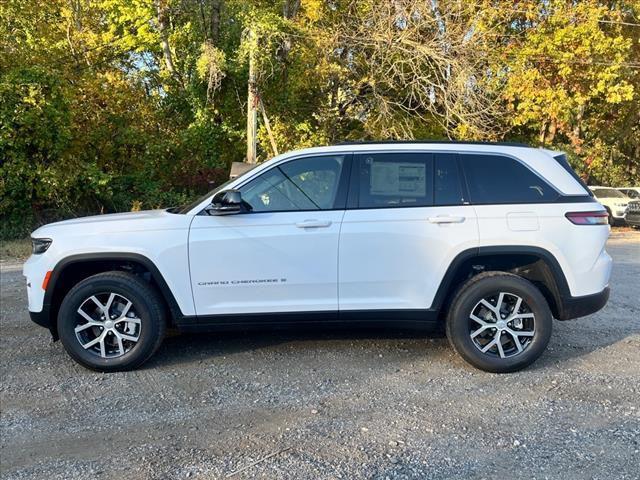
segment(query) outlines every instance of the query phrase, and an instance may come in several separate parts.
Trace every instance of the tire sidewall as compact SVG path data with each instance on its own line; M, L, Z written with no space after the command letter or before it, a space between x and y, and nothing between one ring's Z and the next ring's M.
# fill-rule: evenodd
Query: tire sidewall
M616 224L616 219L613 217L612 212L609 208L610 207L605 207L606 210L608 214L608 222L610 226L615 226Z
M507 274L487 277L472 283L467 288L463 288L454 302L448 316L448 328L449 338L460 355L473 365L483 370L496 373L512 372L526 367L539 358L546 348L550 340L552 328L552 315L545 298L531 282L514 275ZM475 345L469 334L469 316L474 308L481 299L500 292L507 292L520 296L533 312L535 316L535 334L532 341L522 353L507 358L493 357L482 353Z
M90 278L80 283L69 292L62 302L58 315L58 333L64 347L68 354L77 361L86 367L102 371L123 370L134 367L142 362L153 352L159 331L159 322L158 315L150 298L144 294L144 289L134 290L116 279L108 278ZM111 292L121 295L132 301L134 309L141 321L140 328L140 339L130 351L119 357L111 358L103 358L94 355L83 348L76 337L74 330L77 324L77 310L84 301L92 295Z

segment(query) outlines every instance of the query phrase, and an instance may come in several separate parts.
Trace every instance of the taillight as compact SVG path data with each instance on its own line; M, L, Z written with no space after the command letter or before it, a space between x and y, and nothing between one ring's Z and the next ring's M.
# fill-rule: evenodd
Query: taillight
M579 225L604 225L608 224L608 213L605 211L591 211L587 212L569 212L565 214L566 218L574 224Z

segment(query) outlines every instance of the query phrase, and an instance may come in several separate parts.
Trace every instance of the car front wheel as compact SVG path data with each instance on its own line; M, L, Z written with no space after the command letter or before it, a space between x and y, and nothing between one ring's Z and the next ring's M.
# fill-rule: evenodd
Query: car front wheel
M91 369L102 371L115 371L136 368L146 361L159 347L165 332L165 314L162 301L155 289L141 279L132 274L115 271L97 274L82 281L72 288L62 302L58 316L58 332L63 345L68 354L78 362Z
M463 285L454 297L447 319L447 336L454 349L468 362L478 368L489 372L502 373L517 371L530 365L544 352L550 339L552 328L552 314L544 297L535 285L523 278L506 272L485 272L470 279Z

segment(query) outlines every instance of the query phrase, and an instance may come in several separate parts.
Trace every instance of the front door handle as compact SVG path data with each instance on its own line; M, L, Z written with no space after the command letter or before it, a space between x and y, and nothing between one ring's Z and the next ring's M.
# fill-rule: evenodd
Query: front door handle
M454 223L462 223L465 219L465 217L458 216L440 215L441 216L429 217L428 220L431 223L437 224Z
M299 228L324 228L329 227L332 223L331 221L325 220L304 220L306 221L299 222L294 225Z

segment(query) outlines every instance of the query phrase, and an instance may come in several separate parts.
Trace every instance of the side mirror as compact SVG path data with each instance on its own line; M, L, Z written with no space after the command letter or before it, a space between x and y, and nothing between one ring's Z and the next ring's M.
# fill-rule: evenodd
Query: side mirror
M248 211L246 205L242 200L240 191L232 189L216 193L213 198L210 206L206 210L209 215L228 215L240 213Z

